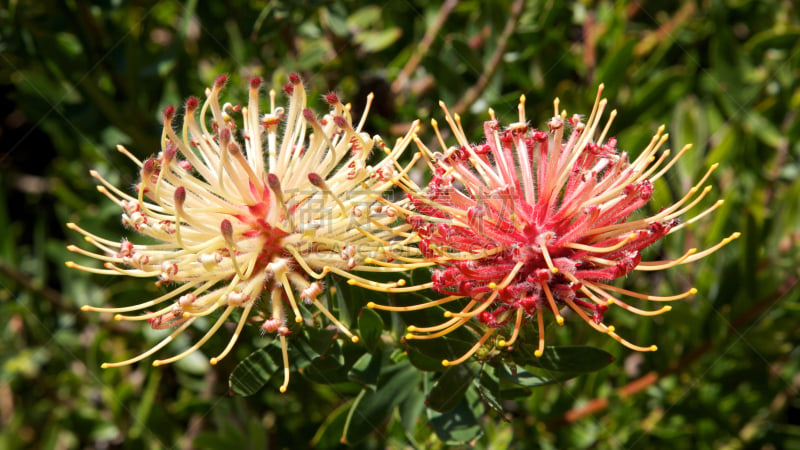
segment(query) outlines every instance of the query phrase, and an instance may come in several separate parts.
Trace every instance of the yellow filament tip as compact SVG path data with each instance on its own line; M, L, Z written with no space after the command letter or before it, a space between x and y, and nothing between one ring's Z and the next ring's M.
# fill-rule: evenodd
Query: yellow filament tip
M285 393L287 389L287 386L280 386L279 390L281 393Z
M107 363L103 363L102 365L101 363L101 367L102 369L106 369L110 367L111 366Z
M298 317L300 316L296 317L295 318L295 322L297 323L301 323L303 321L302 317Z
M490 282L488 285L488 286L490 289L495 290L497 288L497 284L493 282Z
M90 311L91 309L92 308L88 305L84 305L80 308L82 312L83 311Z
M538 358L542 356L543 355L543 351L538 349L534 351L534 355Z
M506 341L503 339L502 339L498 341L497 345L500 347L504 347L508 345Z
M654 352L658 350L658 347L655 345L651 345L649 348L649 350Z
M350 280L347 280L348 285L355 285L356 283L356 281L352 279L348 279Z
M217 364L219 360L215 357L212 357L209 362L210 362L211 365L215 365Z
M374 309L376 306L377 305L373 302L368 302L367 307L370 309Z
M452 317L452 312L450 311L445 311L444 313L444 317L448 318Z
M612 325L607 327L607 333L614 333L615 331L615 327Z
M442 363L443 366L446 367L450 365L450 361L446 360L443 360Z
M556 317L556 321L560 327L561 326L564 324L564 319L561 315L557 315Z
M158 367L163 364L161 360L154 360L152 364L153 367Z
M414 335L412 333L408 333L405 335L405 339L408 340L412 340L414 339Z
M699 291L695 288L691 288L689 292L691 294L689 295L694 295Z
M412 332L416 331L416 327L412 325L411 325L407 327L407 331Z
M356 336L352 336L351 339L352 342L355 343L359 342L359 338Z
M117 314L114 316L114 320L116 321L120 321L124 320L124 319L123 315L119 314Z

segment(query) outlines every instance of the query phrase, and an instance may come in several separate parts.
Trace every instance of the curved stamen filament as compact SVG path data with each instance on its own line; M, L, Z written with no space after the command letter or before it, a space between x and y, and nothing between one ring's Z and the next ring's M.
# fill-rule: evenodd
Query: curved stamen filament
M598 247L576 243L569 242L563 246L578 250L596 253L606 253L611 252L617 250L633 240L637 237L637 233L631 233L616 244L611 246L605 247Z
M312 297L312 302L318 309L324 315L343 333L353 342L355 343L359 341L358 337L353 335L348 328L343 324L317 299Z
M644 310L631 306L624 302L612 297L607 299L607 305L617 305L633 313L643 316L654 316L662 314L671 310L673 306L666 305L662 307L657 310L650 311Z
M225 322L228 317L235 307L233 306L228 306L211 328L202 338L189 348L183 352L179 354L164 360L156 360L151 364L156 367L174 362L183 358L197 350L208 341Z
M654 261L640 262L633 270L648 271L655 271L662 270L689 262L688 258L697 252L697 248L690 248L685 254L678 258L671 260Z
M457 359L452 361L446 360L442 360L442 365L446 367L460 364L465 361L477 351L495 331L495 329L489 329L478 341L478 342L463 355Z
M193 323L194 319L190 319L186 321L177 329L157 344L147 351L137 356L124 361L111 363L105 362L100 366L104 369L129 365L144 359L150 356L171 342L176 337L184 331Z
M682 263L690 263L698 260L718 250L741 236L741 232L734 232L729 236L725 238L721 241L715 245L698 253L693 254Z
M667 234L671 234L683 228L696 222L704 217L724 204L724 200L721 199L717 201L710 207L706 209L697 215L688 220L687 220L672 228Z
M444 311L444 316L447 318L453 317L467 319L473 318L490 307L493 306L495 298L496 298L499 292L499 291L495 285L493 293L476 308L470 311L471 305L474 303L470 302L461 312Z
M564 324L564 318L560 315L559 310L555 302L555 300L549 287L547 283L542 283L541 285L545 293L545 296L550 307L555 317L556 321L560 326Z
M454 295L444 298L415 305L401 307L397 306L379 305L373 302L367 302L367 308L389 311L398 312L417 311L415 310L425 309L454 301L465 297L464 296Z
M81 306L81 311L86 311L110 313L121 313L140 310L154 306L160 303L173 298L186 291L196 286L202 282L200 281L193 281L185 284L174 290L164 295L146 302L126 307L109 308L86 305ZM205 286L198 290L203 291L215 283L214 281L210 282L207 282Z
M283 364L284 368L284 380L282 384L279 389L281 393L286 392L289 383L290 375L290 371L288 354L288 350L287 346L286 337L280 334L279 338L281 347Z
M646 347L641 346L633 344L616 334L613 327L608 327L608 331L607 334L615 340L625 346L633 350L641 352L657 351L657 346L653 345Z
M229 342L223 351L218 355L210 359L210 364L215 365L229 353L238 339L244 326L246 322L250 312L254 304L254 302L247 305L244 310L235 330Z
M697 293L697 289L693 287L682 293L670 296L658 296L643 294L625 289L620 288L602 283L584 281L583 285L594 290L604 297L611 297L604 291L606 290L645 300L661 302L680 300L688 297Z
M543 319L543 312L541 308L536 308L537 318L537 322L538 332L539 336L538 347L534 354L537 357L541 357L543 353L545 344L545 339Z
M290 306L295 316L295 323L301 323L303 319L294 296L293 289L285 272L281 273L278 279L283 287L289 301Z
M438 332L434 337L443 336L469 320L461 317L455 317L438 325L427 327L420 327L411 325L406 328L409 333L420 332L425 333ZM406 334L406 339L426 339L434 335L418 335ZM464 310L467 310L476 304L477 300L472 300L465 306Z
M518 307L515 322L514 327L511 338L507 341L502 339L496 344L500 347L507 347L512 345L516 340L518 336L522 321L523 315L523 309Z

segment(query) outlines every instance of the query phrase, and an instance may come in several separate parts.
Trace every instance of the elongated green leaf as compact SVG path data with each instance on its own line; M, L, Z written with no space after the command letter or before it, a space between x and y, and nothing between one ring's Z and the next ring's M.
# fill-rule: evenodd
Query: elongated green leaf
M451 411L444 413L437 412L430 409L428 411L428 418L432 428L439 438L448 445L457 445L466 444L479 437L482 433L482 428L477 420L484 415L485 409L479 398L478 394L468 390L467 394L457 406L456 408Z
M423 413L426 407L425 404L426 397L422 390L412 390L407 399L404 400L399 406L399 413L402 425L406 435L411 440L422 417L424 421Z
M409 362L419 370L431 372L435 372L444 370L444 366L442 364L442 359L437 358L426 355L417 345L406 345L406 352ZM416 343L420 343L424 341L412 341Z
M438 379L431 390L427 398L427 405L434 410L441 412L447 412L453 410L461 401L466 391L472 384L472 382L476 375L477 369L469 367L467 364L460 364L447 368Z
M574 346L546 347L541 357L535 357L536 346L528 344L520 344L512 354L513 360L520 365L528 365L548 371L565 372L577 374L593 372L602 369L615 360L611 354L601 349L588 346Z
M335 340L337 332L335 330L324 328L308 327L304 329L308 340L308 347L318 355L326 354Z
M381 425L395 407L407 398L413 392L417 389L417 385L421 379L422 375L417 369L407 363L400 363L389 370L380 378L378 389L373 392L367 389L363 390L348 413L348 418L343 435L342 441L351 444L358 443L374 430Z
M348 372L347 376L349 380L356 382L373 390L376 386L382 365L382 355L380 354L364 353L353 365Z
M346 366L344 357L341 355L339 343L336 342L329 353L313 359L309 365L301 371L302 375L306 378L317 383L324 384L335 384L349 381L348 376L348 372L349 368Z
M348 402L343 404L330 414L325 421L317 430L311 442L312 448L338 448L341 444L342 429L344 428L352 402Z
M252 353L236 366L229 379L229 388L231 393L236 395L247 396L254 394L262 388L276 372L282 369L282 356L280 346L274 343L274 342Z
M358 318L358 326L361 339L369 352L374 352L379 346L384 325L383 320L378 313L368 308L362 308L361 312Z

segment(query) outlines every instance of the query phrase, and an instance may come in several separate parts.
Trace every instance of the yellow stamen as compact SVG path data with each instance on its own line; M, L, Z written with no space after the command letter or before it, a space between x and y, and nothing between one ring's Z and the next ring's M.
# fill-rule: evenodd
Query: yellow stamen
M437 306L463 298L465 297L463 296L452 295L444 298L415 305L399 307L397 306L379 305L373 302L368 302L367 307L371 309L376 309L388 311L401 312L413 311Z
M197 350L210 339L213 334L223 325L228 317L235 307L233 306L228 306L210 329L202 338L189 348L183 352L179 354L164 360L157 360L152 363L154 367L156 367L177 361L183 358Z
M288 387L290 376L290 372L287 343L284 335L279 336L282 353L282 357L284 369L284 380L282 384L279 389L281 393L285 393Z
M224 350L218 355L210 359L210 364L215 365L229 353L238 339L242 330L244 325L247 321L248 316L255 302L253 302L247 305L246 305L242 313L242 315L232 336Z
M328 309L317 299L312 297L312 301L315 306L343 333L350 338L351 341L355 343L359 341L359 338L351 333L348 328L332 315Z
M609 296L603 291L606 290L645 300L662 302L665 301L672 301L686 298L697 293L697 289L693 287L682 293L670 296L658 296L642 294L637 292L624 289L602 283L584 281L583 285L594 289L603 296Z
M537 320L539 339L538 343L538 347L534 354L537 357L541 357L543 353L545 342L544 328L543 319L543 312L541 308L537 308L536 313L537 311Z
M615 245L610 246L606 247L598 247L576 243L571 242L564 245L566 247L572 248L576 250L598 253L605 253L614 251L622 247L633 240L637 237L637 233L631 233Z
M125 366L132 364L150 356L165 346L192 324L195 319L191 319L186 321L177 329L149 350L137 356L124 361L110 363L106 362L101 365L102 369Z
M559 326L564 325L564 318L560 315L558 307L557 307L553 296L551 292L547 283L542 283L541 285L545 293L545 296Z
M633 270L648 271L654 271L663 270L689 262L688 258L697 252L697 248L690 248L686 253L677 259L669 260L656 261L640 262Z
M457 365L465 361L477 351L484 343L495 331L495 329L489 329L479 340L476 344L463 355L457 359L452 361L446 360L442 360L442 365L446 367L450 366Z
M507 347L512 345L516 340L518 336L522 321L523 315L523 309L518 307L517 311L515 323L511 338L507 341L502 339L498 342L498 346L503 347Z

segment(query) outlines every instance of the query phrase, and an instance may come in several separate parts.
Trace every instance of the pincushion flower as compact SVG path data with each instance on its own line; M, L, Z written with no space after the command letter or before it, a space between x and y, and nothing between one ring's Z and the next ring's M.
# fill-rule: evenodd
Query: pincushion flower
M564 325L563 310L567 308L592 327L636 351L656 351L656 346L638 346L618 336L613 325L604 324L604 314L612 306L647 317L669 311L670 305L648 311L629 304L624 297L660 303L686 298L697 291L693 288L673 296L654 296L620 288L609 283L634 271L657 271L699 260L739 236L737 232L705 251L690 250L673 260L641 262L642 250L711 212L722 204L722 199L680 224L679 220L696 207L712 188L702 187L718 164L712 165L701 179L677 202L648 217L637 218L632 214L651 201L655 182L666 173L691 146L686 146L669 160L670 150L656 154L668 138L661 126L648 145L633 162L617 148L616 138L605 139L617 111L612 111L604 127L601 120L607 101L601 98L602 84L592 111L585 123L580 116L559 112L559 99L555 99L555 115L547 123L547 130L534 130L527 124L522 96L518 107L519 121L502 128L492 112L484 127L485 143L470 144L457 116L451 116L444 105L445 118L458 144L447 148L435 121L431 121L443 153L433 152L416 137L415 141L434 174L426 189L422 190L407 178L403 180L415 210L403 210L420 239L419 248L423 256L440 264L432 274L431 289L447 296L439 300L408 307L394 307L370 304L374 308L401 311L431 307L460 299L469 299L461 311L445 311L446 322L430 327L409 326L406 339L431 339L443 336L474 319L483 324L484 334L470 350L454 361L442 361L445 366L463 362L508 324L510 337L497 336L497 347L512 346L524 325L535 320L539 336L536 356L541 356L545 343L545 317L552 316L559 325Z
M201 317L219 313L208 332L193 345L177 355L152 362L156 366L177 361L204 345L236 310L240 311L237 325L227 346L210 361L214 364L230 352L247 321L260 322L262 331L277 334L283 351L284 381L280 391L285 391L289 380L287 316L303 323L300 304L312 305L353 342L358 339L317 299L324 291L321 279L330 272L348 278L351 283L381 290L398 286L401 282L381 284L356 276L352 271L401 271L404 266L386 261L388 253L402 254L411 240L410 226L397 219L397 206L386 200L377 201L404 169L395 162L411 141L411 132L389 149L379 137L372 138L361 131L372 96L358 125L353 124L349 109L334 93L324 96L331 109L321 118L307 106L306 92L299 76L293 74L284 89L290 98L288 108L275 107L275 91L269 92L269 111L260 115L260 78L251 79L247 105L221 104L220 95L227 78L221 75L207 91L202 107L195 97L187 100L181 129L174 129L175 108L165 109L160 153L142 162L121 146L117 148L140 168L141 181L131 195L113 185L94 170L90 174L99 181L98 190L122 208L122 224L157 243L140 243L102 238L72 223L67 225L100 251L96 253L72 245L68 249L104 262L103 270L67 261L67 266L93 273L151 278L167 290L162 296L136 305L112 308L84 306L83 310L115 313L115 320L148 320L153 328L176 328L153 348L129 360L102 364L105 368L135 363L159 351ZM384 158L369 166L367 160L375 146L385 152Z

